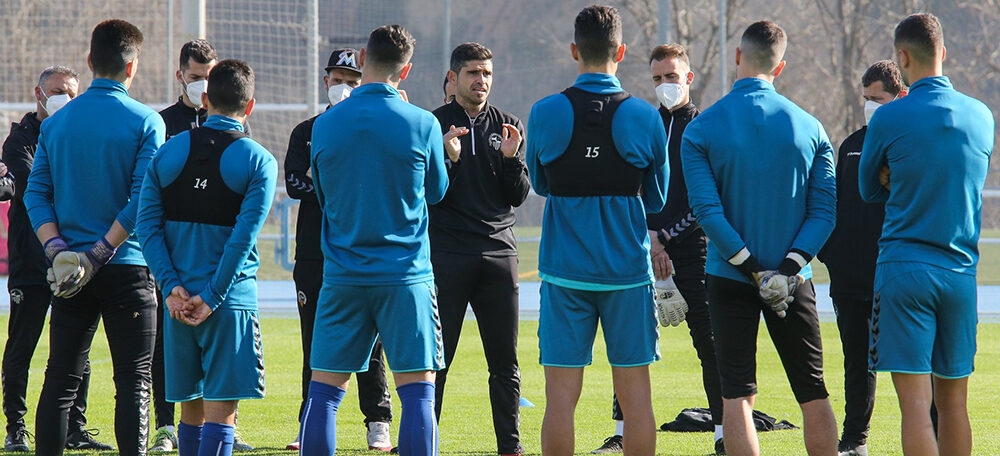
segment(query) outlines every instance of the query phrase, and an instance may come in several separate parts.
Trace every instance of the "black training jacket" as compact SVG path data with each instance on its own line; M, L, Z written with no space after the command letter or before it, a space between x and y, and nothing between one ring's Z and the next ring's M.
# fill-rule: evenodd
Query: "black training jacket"
M199 109L187 106L183 101L183 97L179 97L176 103L163 109L159 112L166 126L166 135L165 139L169 139L178 134L202 125L207 120L207 110L203 108ZM250 129L249 122L244 122L245 133L250 136Z
M660 105L659 110L668 138L668 156L670 168L670 174L666 204L661 212L654 214L647 214L647 229L657 231L665 229L669 232L671 237L670 244L675 244L692 235L699 237L703 236L702 231L696 220L689 203L687 189L682 167L680 150L683 134L687 125L701 112L694 104L690 102L685 105L671 111Z
M323 260L320 244L322 214L311 178L308 174L311 162L311 135L314 122L317 115L298 124L292 131L285 157L284 166L286 190L289 197L300 200L296 225L296 243L295 260Z
M445 155L446 163L449 167L449 187L443 200L429 208L430 223L429 230L431 249L453 253L493 256L512 256L517 254L515 238L512 228L515 222L514 208L523 203L531 189L525 162L525 129L518 118L489 104L474 119L470 119L465 110L454 101L433 110L445 133L453 126L470 128L470 133L460 137L462 150L460 160L453 164ZM522 140L516 157L505 158L500 150L504 122L513 125L521 132Z
M818 259L827 265L831 280L830 295L834 298L863 299L872 299L873 293L876 261L878 254L878 241L881 235L885 212L884 203L869 204L863 201L860 195L858 179L858 167L866 130L865 126L844 140L839 149L836 170L837 204L836 226L826 243L819 253Z
M19 123L12 123L11 130L2 147L2 159L8 168L8 175L0 180L0 200L11 199L11 205L8 215L9 225L8 236L9 288L37 285L47 286L46 276L47 262L41 245L32 227L24 205L23 198L38 142L41 122L35 112L25 115Z

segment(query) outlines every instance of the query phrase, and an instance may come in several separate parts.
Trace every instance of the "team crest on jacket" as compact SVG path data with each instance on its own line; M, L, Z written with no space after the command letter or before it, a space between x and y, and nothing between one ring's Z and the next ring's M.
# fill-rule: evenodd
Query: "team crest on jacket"
M497 133L492 133L489 138L489 143L495 150L500 151L502 142L502 137Z
M307 302L307 298L305 293L301 290L297 292L297 300L298 304L301 308L305 306Z
M14 289L10 290L10 299L11 303L16 305L20 304L23 298L23 292L19 289Z

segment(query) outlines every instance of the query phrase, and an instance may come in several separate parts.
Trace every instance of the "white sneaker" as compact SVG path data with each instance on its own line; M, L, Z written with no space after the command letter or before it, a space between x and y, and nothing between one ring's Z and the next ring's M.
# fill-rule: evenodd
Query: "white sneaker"
M368 430L367 434L368 448L370 450L377 450L386 452L390 452L393 448L391 443L389 430L391 426L386 422L372 422L367 425Z

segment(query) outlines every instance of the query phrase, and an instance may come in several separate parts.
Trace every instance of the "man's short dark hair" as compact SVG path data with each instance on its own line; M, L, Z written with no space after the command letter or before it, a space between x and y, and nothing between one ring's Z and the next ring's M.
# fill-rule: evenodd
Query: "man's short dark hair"
M764 20L751 24L742 35L740 48L742 52L742 58L759 70L768 71L775 69L783 58L787 43L787 37L785 31L772 21Z
M133 60L137 57L143 42L143 34L137 27L126 21L118 19L110 19L102 22L95 27L92 33L90 48L90 60L94 73L99 76L121 77L125 72L127 63Z
M479 43L471 42L467 42L461 44L454 49L451 55L450 62L450 70L457 74L469 61L478 61L493 60L493 54L491 50Z
M667 44L655 47L652 51L649 60L649 64L651 64L655 61L661 61L668 58L676 58L684 62L690 67L690 63L688 55L685 48L679 44Z
M447 86L449 82L447 75L446 75L444 79L442 90L446 98L448 95L447 90Z
M896 63L891 60L880 60L871 65L865 72L862 78L862 83L863 87L867 87L877 81L881 81L886 92L894 96L898 95L904 87L900 71Z
M928 13L909 15L897 25L894 32L894 45L896 49L904 48L908 50L911 57L920 63L927 64L932 63L943 45L943 33L941 25L937 17Z
M209 74L207 92L208 99L214 109L223 114L243 114L254 95L255 79L253 70L246 62L235 59L226 59L218 63Z
M179 66L182 71L189 68L190 62L193 61L200 64L206 64L218 59L217 54L213 45L205 39L196 39L183 44L180 54Z
M621 18L617 9L610 6L593 5L583 9L577 16L575 20L575 30L574 39L581 60L586 64L600 65L614 60L618 49L622 43L622 25Z
M387 25L378 28L371 32L366 47L366 58L365 65L375 67L376 71L385 72L395 76L409 62L414 50L415 39L406 29L399 25Z

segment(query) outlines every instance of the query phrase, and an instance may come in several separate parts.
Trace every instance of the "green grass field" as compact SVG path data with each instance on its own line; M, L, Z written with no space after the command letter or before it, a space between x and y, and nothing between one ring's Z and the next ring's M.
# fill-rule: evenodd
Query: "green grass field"
M245 401L241 406L239 427L244 437L259 449L253 454L294 454L282 448L296 434L301 356L297 319L266 316L262 322L266 368L267 398L259 401ZM440 430L440 447L443 454L494 454L495 446L489 411L486 367L475 324L466 324L457 357L451 369ZM707 406L700 380L700 369L686 329L661 329L662 360L652 366L654 408L658 424L671 419L684 407ZM972 377L970 392L976 455L1000 455L1000 418L995 413L995 404L1000 403L1000 390L996 386L1000 365L1000 324L982 324L979 335L978 373ZM600 341L595 348L595 364L587 369L584 390L577 413L577 450L582 454L600 445L614 427L610 419L611 372ZM539 432L545 404L543 370L537 363L537 321L523 321L519 334L523 395L537 406L522 409L521 428L523 445L529 454L540 454ZM773 347L762 327L759 354L758 381L761 386L756 408L801 426L801 418ZM113 405L112 368L105 336L102 331L96 336L91 360L93 371L88 416L91 426L102 430L99 440L113 443ZM869 446L872 455L902 455L898 441L899 415L889 378L881 375ZM363 425L353 389L340 407L338 438L339 454L379 454L361 450L366 448ZM835 324L823 323L827 380L836 414L842 419L842 358ZM711 452L710 434L659 433L656 454L675 455L703 455ZM763 455L805 455L800 431L780 431L760 435ZM46 333L32 363L27 422L31 428L48 350ZM399 404L394 394L394 415L399 417ZM0 316L0 324L6 325L7 316ZM393 435L399 430L393 423Z

